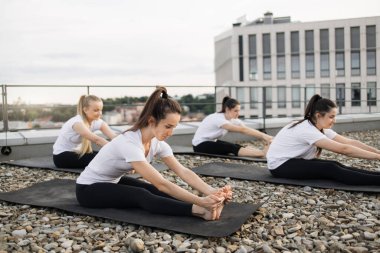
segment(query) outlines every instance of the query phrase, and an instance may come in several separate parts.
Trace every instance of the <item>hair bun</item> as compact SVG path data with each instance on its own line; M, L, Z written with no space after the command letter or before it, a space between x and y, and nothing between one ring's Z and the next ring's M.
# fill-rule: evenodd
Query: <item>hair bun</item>
M162 94L161 97L165 99L168 99L168 95L166 90L162 90Z

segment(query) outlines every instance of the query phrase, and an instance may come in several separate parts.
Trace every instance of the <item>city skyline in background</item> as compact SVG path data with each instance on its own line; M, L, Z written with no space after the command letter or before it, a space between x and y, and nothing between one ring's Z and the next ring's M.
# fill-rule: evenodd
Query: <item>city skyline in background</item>
M231 28L238 18L244 16L250 21L263 16L264 12L271 11L276 16L290 16L293 22L304 22L374 16L379 16L380 4L377 0L369 0L359 4L355 1L304 1L294 0L290 1L270 0L265 2L220 0L202 1L197 0L184 2L171 0L153 1L144 0L135 2L116 0L105 1L101 0L68 1L58 0L0 0L0 84L99 85L214 85L214 37ZM31 95L20 88L15 97L7 102L12 103L19 95L22 100L31 103L41 102L46 103L56 102L57 98L49 92ZM58 96L64 100L77 100L72 91L61 91ZM152 93L153 89L147 90L145 95ZM22 98L29 95L29 99Z

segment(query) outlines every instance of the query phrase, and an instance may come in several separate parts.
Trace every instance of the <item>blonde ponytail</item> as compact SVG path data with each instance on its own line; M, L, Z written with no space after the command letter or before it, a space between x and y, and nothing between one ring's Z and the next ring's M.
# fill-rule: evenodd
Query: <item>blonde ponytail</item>
M99 102L103 101L98 97L93 95L82 95L79 100L78 102L77 109L77 114L81 116L85 126L89 128L91 127L89 122L84 111L84 108L88 107L90 103L90 102L95 101L95 102ZM76 151L81 158L85 153L90 153L93 151L92 148L91 141L86 138L81 137L83 138L79 147Z

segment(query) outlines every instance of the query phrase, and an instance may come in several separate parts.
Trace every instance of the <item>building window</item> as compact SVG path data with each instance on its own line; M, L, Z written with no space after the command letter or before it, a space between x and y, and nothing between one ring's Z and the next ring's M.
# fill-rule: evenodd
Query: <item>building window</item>
M279 108L286 108L286 87L284 86L278 86L277 89L277 101L278 99L277 106Z
M257 99L259 98L258 93L258 87L251 87L250 90L250 108L253 109L257 109L258 107L259 100Z
M359 76L360 74L360 28L358 27L351 27L350 30L351 53L351 75L354 76Z
M376 75L376 51L374 50L367 50L367 75Z
M256 39L256 35L250 35L249 38L249 79L252 80L256 80L258 79L257 74L257 50Z
M316 89L314 84L307 84L305 88L305 104L307 104L313 95L314 96L316 93Z
M320 73L321 77L329 77L330 73L329 66L329 53L321 53L320 58L320 65L321 71Z
M329 30L327 29L321 29L320 32L320 76L323 77L329 77L330 75L329 56Z
M352 83L351 86L351 106L360 106L361 104L361 92L360 83Z
M306 77L309 78L313 78L314 76L314 54L306 54Z
M336 86L336 101L338 106L345 106L345 84L343 83L337 83Z
M244 109L245 105L245 95L244 97L245 91L245 87L237 87L236 90L236 94L237 94L236 98L240 103L240 108L243 109Z
M308 30L310 31L305 31L305 41L306 61L306 77L309 78L313 78L314 76L315 69L314 56L314 34L313 30Z
M300 55L299 44L299 32L297 31L293 31L295 32L291 32L291 78L296 79L300 78L300 58L299 53Z
M285 37L284 32L280 32L282 33L276 33L276 50L277 54L284 55L285 53Z
M292 32L291 33L291 53L298 53L299 55L299 33L298 31L294 31Z
M336 28L335 31L335 41L336 61L336 75L339 76L344 76L345 74L345 66L344 47L344 28Z
M241 82L244 81L244 65L243 48L243 36L240 35L238 38L239 46L239 79Z
M300 85L293 85L291 86L292 102L292 108L300 108L301 106L301 90Z
M320 51L329 51L329 30L327 29L320 29Z
M336 72L337 76L344 76L345 74L345 65L344 56L344 52L337 52L336 55Z
M250 80L256 80L258 79L257 68L257 58L255 57L250 57L249 64L250 72L249 76Z
M367 56L367 75L376 75L376 26L372 25L370 26L366 26L366 38Z
M366 26L366 47L369 48L376 48L376 26L374 25L369 25L371 26Z
M264 87L265 91L266 108L272 108L272 87Z
M257 50L256 35L249 35L249 55L252 56L256 56L257 54Z
M376 82L368 82L367 85L367 105L370 106L376 106L377 104L376 84Z
M300 78L300 59L299 55L292 55L291 58L291 74L293 79L297 79Z
M270 38L270 34L263 34L263 76L264 80L270 80L271 78L271 49Z
M351 27L350 30L350 35L351 49L360 49L360 28L358 27Z
M328 98L329 100L330 96L330 84L326 83L328 84L321 84L321 96L324 98Z
M354 76L359 76L360 74L360 51L352 51L351 54L351 75Z
M270 80L271 78L271 58L270 56L268 57L264 57L263 60L263 69L264 73L263 74L264 80Z
M285 60L285 56L277 56L277 79L285 79L286 77L286 71L285 64L286 66Z
M276 43L277 63L277 79L285 79L286 77L286 73L285 54L285 36L283 32L276 34Z

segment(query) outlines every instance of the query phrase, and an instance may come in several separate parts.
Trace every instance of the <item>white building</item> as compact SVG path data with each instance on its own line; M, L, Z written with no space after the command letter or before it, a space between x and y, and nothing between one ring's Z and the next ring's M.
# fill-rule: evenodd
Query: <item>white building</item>
M264 110L267 117L299 116L303 114L305 104L312 95L316 93L333 100L341 105L340 112L347 113L380 112L380 90L378 86L380 82L379 65L380 67L379 44L380 16L349 19L311 22L292 22L290 17L273 18L272 13L268 12L261 18L251 22L241 19L239 23L234 23L231 29L215 37L215 72L217 91L217 102L220 103L223 96L228 94L240 101L242 106L241 114L247 118L263 117ZM263 96L266 101L265 107Z

